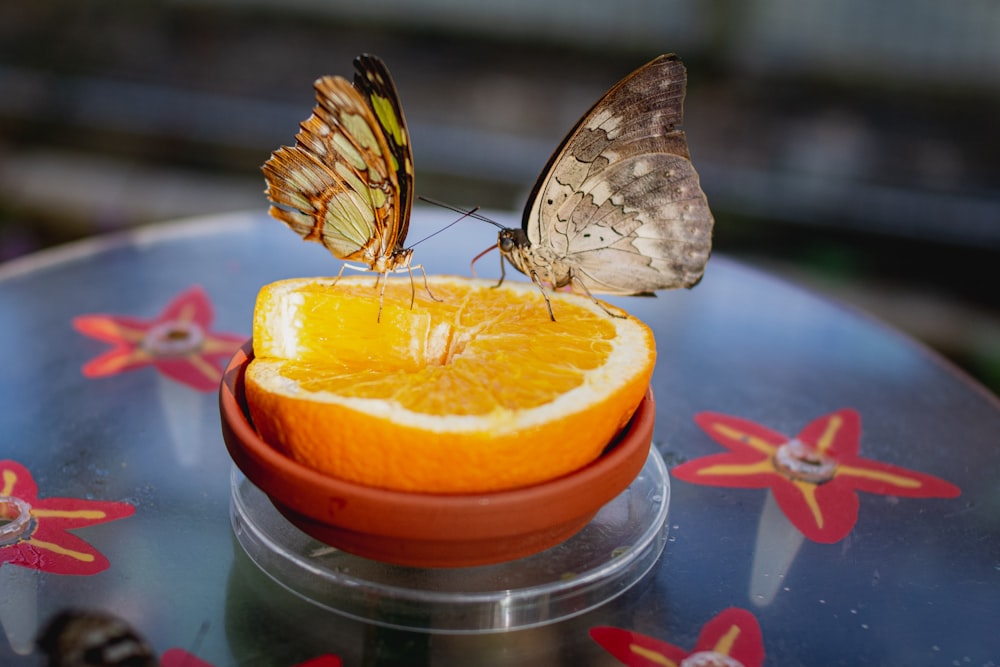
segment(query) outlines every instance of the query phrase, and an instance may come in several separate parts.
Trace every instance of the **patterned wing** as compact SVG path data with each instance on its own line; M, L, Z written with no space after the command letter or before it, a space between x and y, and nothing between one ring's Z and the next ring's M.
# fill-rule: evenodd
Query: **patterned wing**
M677 55L660 56L623 79L590 109L558 148L534 188L521 225L533 245L566 264L574 277L593 293L634 294L697 284L710 254L713 219L690 157L681 124L687 72Z
M322 77L315 82L317 103L311 116L301 124L295 147L280 147L263 166L267 187L266 194L272 205L268 212L307 240L320 242L338 258L363 262L373 270L381 272L394 268L402 255L397 254L405 229L404 214L393 156L376 115L361 92L342 77Z
M411 144L397 90L386 66L383 61L374 55L364 54L354 59L355 70L354 85L367 100L386 139L398 185L399 197L400 223L396 232L397 245L401 246L407 234L412 201L414 173Z

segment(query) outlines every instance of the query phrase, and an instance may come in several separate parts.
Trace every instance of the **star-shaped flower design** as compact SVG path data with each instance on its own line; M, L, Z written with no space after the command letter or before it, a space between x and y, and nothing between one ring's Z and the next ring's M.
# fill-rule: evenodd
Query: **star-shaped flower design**
M858 491L894 496L951 498L960 495L959 488L939 478L859 456L861 429L860 416L854 409L843 409L814 419L795 437L791 438L751 421L718 413L704 412L696 415L695 422L713 438L731 451L701 458L674 467L672 475L690 483L727 487L771 488L778 505L791 522L809 539L822 543L834 543L848 535L857 521L859 508Z
M595 627L590 630L590 636L617 659L630 667L759 667L764 661L763 639L759 625L753 614L741 608L727 608L709 621L702 629L694 648L689 651L669 643L638 633L618 628L605 626Z
M0 559L0 565L7 563L54 574L91 575L105 570L109 565L108 560L87 542L67 531L123 518L134 514L135 508L127 503L99 501L70 498L38 498L37 486L29 471L21 465L11 460L0 460Z
M214 317L211 303L201 286L194 286L175 297L159 315L149 321L124 315L92 314L77 316L73 321L73 326L84 335L113 344L112 349L85 364L82 369L85 376L92 378L108 376L151 365L165 376L200 391L210 392L218 389L225 363L246 340L246 336L212 332L210 326Z

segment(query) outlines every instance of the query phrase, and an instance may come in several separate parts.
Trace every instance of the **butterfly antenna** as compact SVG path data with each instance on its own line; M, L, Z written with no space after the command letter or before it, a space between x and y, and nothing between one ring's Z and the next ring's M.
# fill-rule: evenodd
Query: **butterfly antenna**
M461 217L455 220L436 231L410 245L411 248L445 231L449 228L460 222L467 217L478 217L474 214L480 209L476 207L468 211L464 211L456 208L450 208L450 210L461 213Z
M468 217L491 224L501 229L505 228L503 225L483 215L477 213L480 207L476 207L470 210L466 210L438 200L418 195L417 199L436 206L462 214L463 218ZM452 224L459 222L457 220Z
M503 225L485 216L477 214L478 206L470 210L465 210L441 201L436 200L418 195L417 198L428 203L462 214L459 218L434 234L437 234L467 217L470 217L493 225L502 230L507 228ZM473 277L477 277L475 269L475 263L483 256L498 246L492 245L474 257L470 263L470 270ZM503 260L501 257L501 268L503 271ZM497 285L502 284L503 278L500 281Z

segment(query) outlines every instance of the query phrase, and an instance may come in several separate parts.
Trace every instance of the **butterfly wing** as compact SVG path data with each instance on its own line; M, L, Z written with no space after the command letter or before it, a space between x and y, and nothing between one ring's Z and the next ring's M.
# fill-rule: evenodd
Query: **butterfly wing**
M410 140L397 90L384 62L374 55L364 54L355 59L355 70L354 85L367 100L383 133L392 159L392 167L395 172L399 195L399 223L395 230L395 237L391 240L400 248L407 234L412 202L414 174L412 151Z
M533 190L521 224L531 244L558 258L589 291L612 294L635 294L696 284L700 279L710 252L713 219L690 158L681 125L687 72L677 55L662 55L632 73L604 95L581 119L553 155Z
M322 77L315 82L317 103L311 116L301 124L294 147L280 147L263 166L267 186L266 195L272 203L269 213L308 240L320 242L338 258L363 262L372 269L381 272L395 268L399 257L408 257L408 253L397 254L404 237L409 205L404 206L393 155L378 117L363 92L342 77ZM382 64L383 75L388 81L388 72Z

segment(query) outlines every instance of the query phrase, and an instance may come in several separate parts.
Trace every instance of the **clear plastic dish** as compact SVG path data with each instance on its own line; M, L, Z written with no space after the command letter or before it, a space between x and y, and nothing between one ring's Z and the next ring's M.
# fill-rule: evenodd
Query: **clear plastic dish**
M665 464L654 446L638 476L626 490L604 506L584 529L558 546L525 558L492 565L460 568L417 568L389 564L359 557L318 542L292 525L274 507L268 497L233 466L231 516L234 533L243 550L261 571L295 594L323 608L356 619L387 627L438 633L487 633L545 625L584 613L617 597L639 581L660 557L666 540L670 487Z

